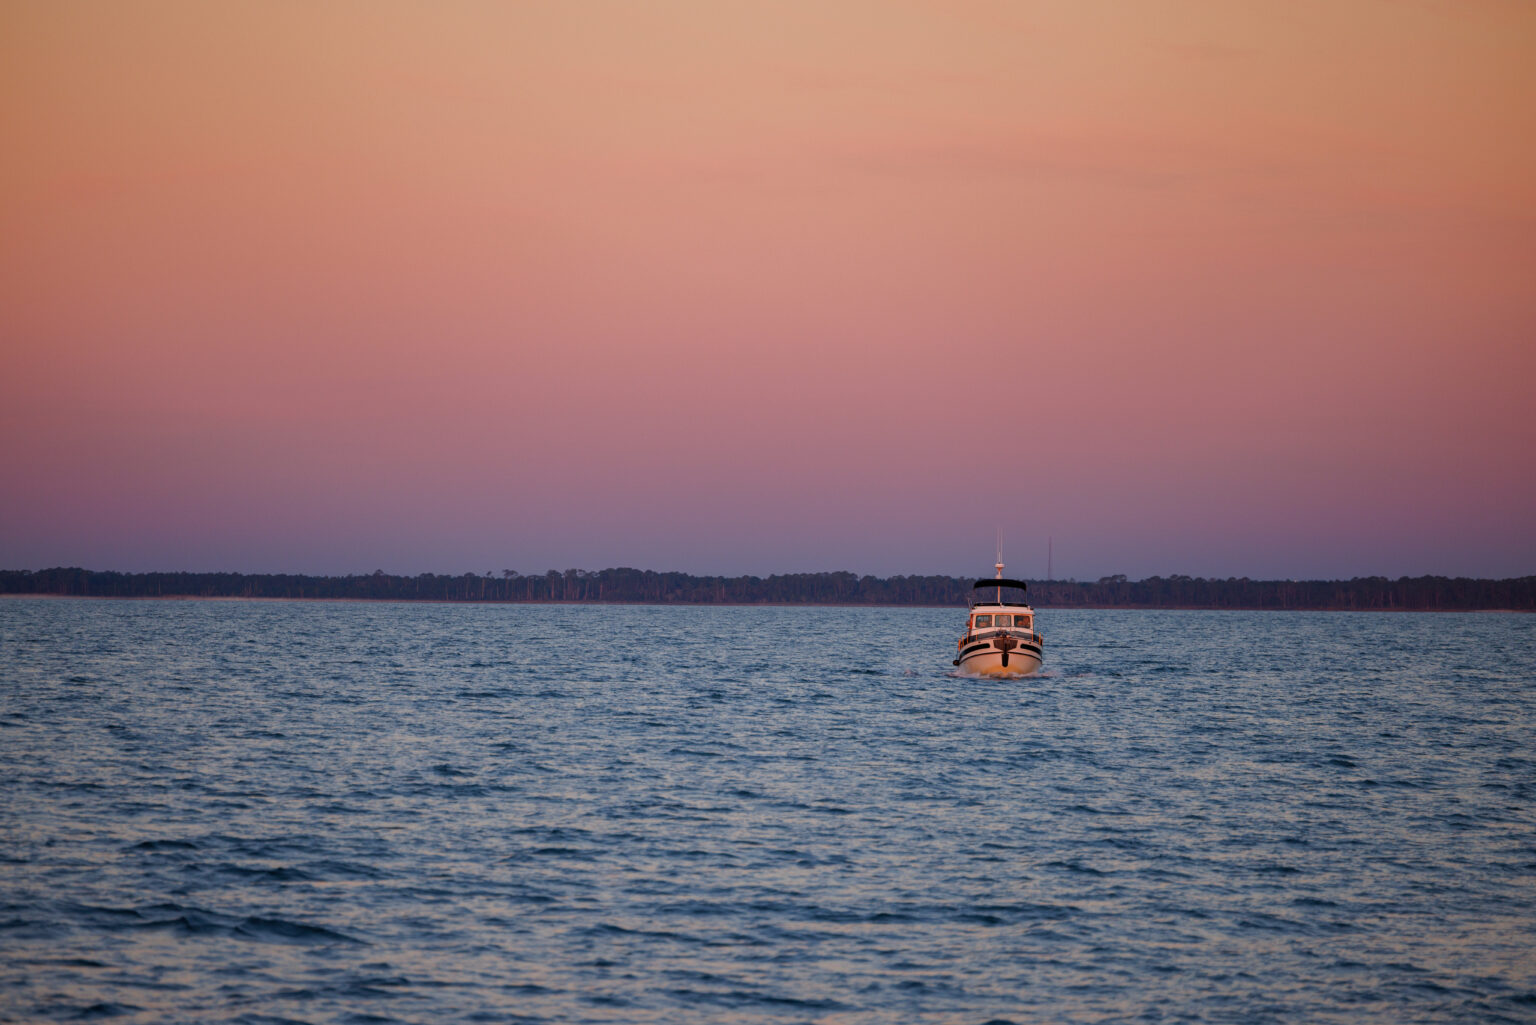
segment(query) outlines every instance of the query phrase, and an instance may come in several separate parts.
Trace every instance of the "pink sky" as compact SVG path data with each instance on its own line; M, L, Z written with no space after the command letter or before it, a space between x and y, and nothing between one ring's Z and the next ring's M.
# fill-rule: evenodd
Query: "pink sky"
M1040 577L1052 535L1058 576L1175 574L1279 577L1536 572L1536 4L1510 2L782 3L8 3L0 25L0 567L444 573L626 565L728 574L844 568L877 574L986 571L1000 525L1011 570Z

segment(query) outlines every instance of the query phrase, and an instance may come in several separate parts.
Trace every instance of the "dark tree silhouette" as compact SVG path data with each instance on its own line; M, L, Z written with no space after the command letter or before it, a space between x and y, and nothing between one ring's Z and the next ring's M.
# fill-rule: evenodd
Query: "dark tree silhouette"
M394 576L377 569L366 576L322 577L282 574L194 573L119 573L70 568L0 571L0 594L106 597L216 597L462 601L584 602L736 604L962 605L974 578L941 576L862 577L846 572L724 577L621 568L591 571L573 569L526 575L503 569L501 587L495 587L493 574ZM1536 610L1536 577L1503 579L1374 577L1337 581L1258 581L1247 578L1207 579L1178 575L1134 581L1117 574L1094 582L1052 581L1031 585L1030 598L1040 608L1358 609L1401 610Z

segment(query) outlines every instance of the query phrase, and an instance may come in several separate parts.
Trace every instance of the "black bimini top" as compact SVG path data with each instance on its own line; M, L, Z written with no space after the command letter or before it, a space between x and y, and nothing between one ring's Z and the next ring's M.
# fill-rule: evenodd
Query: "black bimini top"
M1007 605L1025 606L1027 588L1026 583L1017 579L977 579L968 603L972 607Z
M1020 590L1027 590L1027 583L1018 580L1008 579L981 579L974 584L973 589L978 590L985 588L1014 588Z

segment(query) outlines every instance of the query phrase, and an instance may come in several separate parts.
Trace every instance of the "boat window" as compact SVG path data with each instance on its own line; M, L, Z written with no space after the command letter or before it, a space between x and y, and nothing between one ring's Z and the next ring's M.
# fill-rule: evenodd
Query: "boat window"
M975 618L975 626L977 629L991 627L993 617L990 615L977 615Z
M999 627L1007 627L1011 625L1012 621L1012 617L1008 615L997 615L995 618L995 625Z

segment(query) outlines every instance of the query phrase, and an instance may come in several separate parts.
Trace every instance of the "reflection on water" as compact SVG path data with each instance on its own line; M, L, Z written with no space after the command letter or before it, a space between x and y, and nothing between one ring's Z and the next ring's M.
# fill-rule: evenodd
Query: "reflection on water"
M1498 615L1041 612L1049 643L1044 675L1016 682L950 676L955 610L470 607L355 604L0 600L0 1019L109 1017L117 1021L935 1022L1156 1020L1275 1021L1531 1020L1536 1017L1536 745L1536 618Z

